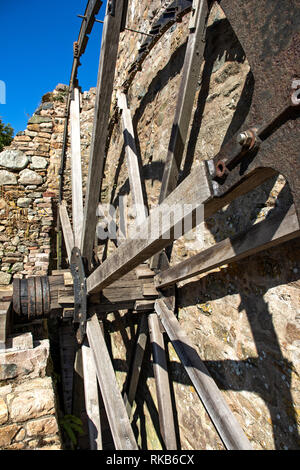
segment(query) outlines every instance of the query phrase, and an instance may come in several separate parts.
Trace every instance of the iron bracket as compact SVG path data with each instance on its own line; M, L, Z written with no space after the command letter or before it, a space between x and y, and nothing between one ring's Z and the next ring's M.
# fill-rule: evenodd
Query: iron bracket
M74 247L71 254L71 258L70 265L71 273L73 277L74 295L74 308L73 323L77 328L76 337L79 344L82 344L86 333L87 313L87 296L86 277L84 263L80 250L76 247Z

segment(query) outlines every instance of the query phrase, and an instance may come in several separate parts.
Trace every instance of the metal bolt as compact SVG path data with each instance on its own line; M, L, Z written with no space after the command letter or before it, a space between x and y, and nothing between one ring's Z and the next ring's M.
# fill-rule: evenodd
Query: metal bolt
M246 144L248 139L248 137L246 133L243 132L241 133L237 136L237 142L242 146Z

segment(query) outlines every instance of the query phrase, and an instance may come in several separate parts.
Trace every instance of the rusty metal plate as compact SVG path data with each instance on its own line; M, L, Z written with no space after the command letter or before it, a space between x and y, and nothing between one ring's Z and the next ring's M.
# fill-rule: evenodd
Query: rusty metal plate
M261 173L265 173L266 179L276 172L283 175L288 180L300 222L300 156L299 107L292 106L291 96L296 93L292 86L293 82L300 79L300 0L292 0L285 2L278 0L247 0L221 0L220 3L244 50L254 78L254 86L252 91L251 104L246 118L231 141L220 152L213 160L215 168L220 159L228 158L237 151L237 135L242 131L252 128L262 128L269 120L273 121L273 126L264 134L259 148L254 152L246 154L240 163L227 174L223 181L218 181L218 187L214 186L214 194L221 197L242 181L248 186L248 190L264 181Z

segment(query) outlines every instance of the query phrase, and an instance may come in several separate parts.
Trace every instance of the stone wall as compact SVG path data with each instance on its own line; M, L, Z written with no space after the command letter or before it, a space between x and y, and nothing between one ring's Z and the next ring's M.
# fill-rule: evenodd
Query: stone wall
M0 286L9 294L8 287L14 277L20 278L38 275L47 275L50 267L55 267L56 247L55 233L58 178L65 114L66 86L58 85L54 92L43 95L42 102L28 122L26 130L17 134L10 146L0 153ZM52 450L61 448L61 440L58 425L56 394L53 381L49 340L41 327L42 321L40 325L28 324L24 329L33 333L24 333L20 326L14 325L10 335L0 351L0 449L39 449Z
M32 333L23 333L9 338L6 349L0 351L0 449L15 450L23 450L27 449L34 450L57 450L61 448L61 442L56 411L56 402L51 373L51 364L49 347L49 340L33 341Z
M58 86L56 90L43 96L41 104L29 120L26 130L18 133L10 146L0 153L0 285L6 285L10 283L13 277L23 277L33 275L47 275L51 250L50 242L56 222L54 213L58 184L58 170L60 162L60 154L65 115L66 86Z

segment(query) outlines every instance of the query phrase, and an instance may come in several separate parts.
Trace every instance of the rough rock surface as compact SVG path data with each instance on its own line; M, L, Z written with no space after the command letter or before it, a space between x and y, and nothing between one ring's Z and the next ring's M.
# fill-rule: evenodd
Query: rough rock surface
M27 166L28 162L28 158L23 152L16 150L7 150L0 153L0 166L2 166L10 170L21 170L25 168Z

